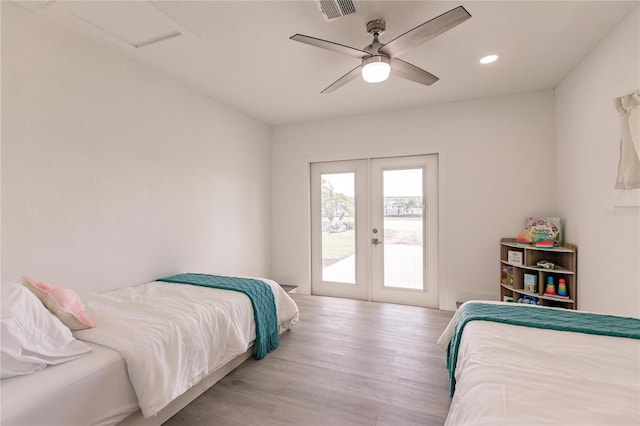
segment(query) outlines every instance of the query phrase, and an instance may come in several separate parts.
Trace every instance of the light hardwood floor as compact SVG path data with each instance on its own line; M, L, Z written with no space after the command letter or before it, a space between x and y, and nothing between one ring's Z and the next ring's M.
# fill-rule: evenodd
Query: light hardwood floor
M292 330L281 335L281 347L261 361L248 360L169 420L165 425L213 425L217 426L326 425L344 426L357 425L442 425L449 409L448 378L445 366L445 352L435 343L453 313L415 307L367 302L335 298L292 294L300 309L300 321Z

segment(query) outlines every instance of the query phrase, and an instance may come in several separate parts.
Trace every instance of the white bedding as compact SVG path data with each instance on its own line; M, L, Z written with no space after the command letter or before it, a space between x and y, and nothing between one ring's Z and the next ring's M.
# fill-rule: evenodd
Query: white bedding
M255 338L255 328L253 322L253 310L249 298L242 293L195 286L160 282L153 282L142 285L124 288L103 294L93 294L85 299L86 313L96 324L96 328L74 332L75 336L79 339L111 347L119 351L126 362L129 376L144 417L151 417L173 400L213 371L247 350ZM277 308L278 318L281 329L290 329L298 319L298 307L278 284L270 280L262 279L273 288Z
M99 426L116 424L138 409L137 399L128 377L125 363L117 351L99 345L88 343L92 350L89 354L73 361L48 367L34 374L5 379L0 382L1 396L0 424L13 426L26 425L69 426L74 425L95 425Z
M640 425L640 340L539 329L482 321L473 321L466 324L459 349L456 373L456 387L446 425L624 425ZM449 326L438 342L443 348L447 347L451 335ZM524 305L522 309L539 309Z

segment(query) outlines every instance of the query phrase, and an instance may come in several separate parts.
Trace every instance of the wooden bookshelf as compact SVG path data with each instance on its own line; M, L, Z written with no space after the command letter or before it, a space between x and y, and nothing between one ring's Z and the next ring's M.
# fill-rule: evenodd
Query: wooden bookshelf
M577 246L570 244L564 244L560 246L551 248L543 248L516 242L516 238L502 238L500 242L500 301L511 297L515 303L526 296L532 297L538 305L559 307L570 309L577 309ZM556 294L559 290L559 282L561 278L566 282L567 297L545 294L546 286L550 277L554 283ZM534 292L525 287L525 274L536 277L537 287ZM555 265L555 269L547 269L536 265L540 260L546 260L551 262ZM513 259L519 257L523 260L521 264Z

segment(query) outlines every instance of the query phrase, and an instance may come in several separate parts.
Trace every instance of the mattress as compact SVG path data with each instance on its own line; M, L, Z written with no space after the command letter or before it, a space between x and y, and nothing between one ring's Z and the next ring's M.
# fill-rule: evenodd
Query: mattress
M0 382L1 404L0 425L44 425L55 426L84 425L113 425L121 421L138 409L137 399L129 380L124 360L117 351L100 345L88 343L92 350L89 354L80 358L60 365L50 366L34 374L5 379Z
M254 315L250 299L241 292L162 282L151 282L136 286L123 288L106 293L89 295L85 302L87 315L97 324L95 328L75 331L74 336L81 340L117 349L126 362L129 378L137 396L138 403L145 418L153 417L173 400L213 372L244 352L251 346L255 339ZM278 284L270 280L264 280L273 290L279 325L285 328L291 328L298 318L298 307Z
M515 424L558 425L640 425L640 340L634 339L549 330L483 321L472 321L466 325L462 335L455 374L456 386L446 425L511 425ZM535 307L523 307L523 309L540 309Z

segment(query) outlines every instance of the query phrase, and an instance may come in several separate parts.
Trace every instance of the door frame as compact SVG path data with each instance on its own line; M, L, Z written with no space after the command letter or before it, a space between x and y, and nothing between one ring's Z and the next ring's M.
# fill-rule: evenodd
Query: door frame
M366 161L368 170L367 177L369 186L371 182L371 169L370 164L372 160L411 157L430 156L435 158L436 168L436 184L437 218L435 247L438 254L436 264L436 275L434 285L437 292L437 305L431 307L437 309L442 306L446 306L448 302L445 298L446 269L444 267L446 263L444 247L444 217L442 213L444 208L443 198L444 190L444 156L442 148L427 152L410 150L401 154L397 153L381 153L377 155L368 154L315 158L307 160L308 186L309 201L307 205L310 209L308 217L309 223L309 264L309 293L315 295L326 295L313 286L313 274L320 269L318 265L314 265L314 253L319 249L313 247L318 238L313 238L314 224L311 214L314 208L313 204L312 188L314 177L311 168L312 164L357 161ZM365 227L367 241L370 237L371 223L371 214L367 206L367 218L360 223L366 223ZM373 301L371 285L366 285L368 290L365 298L363 291L353 298ZM366 272L360 272L360 276L369 278L369 266ZM369 258L373 252L369 249ZM332 297L336 294L327 294ZM368 259L369 265L372 259Z

